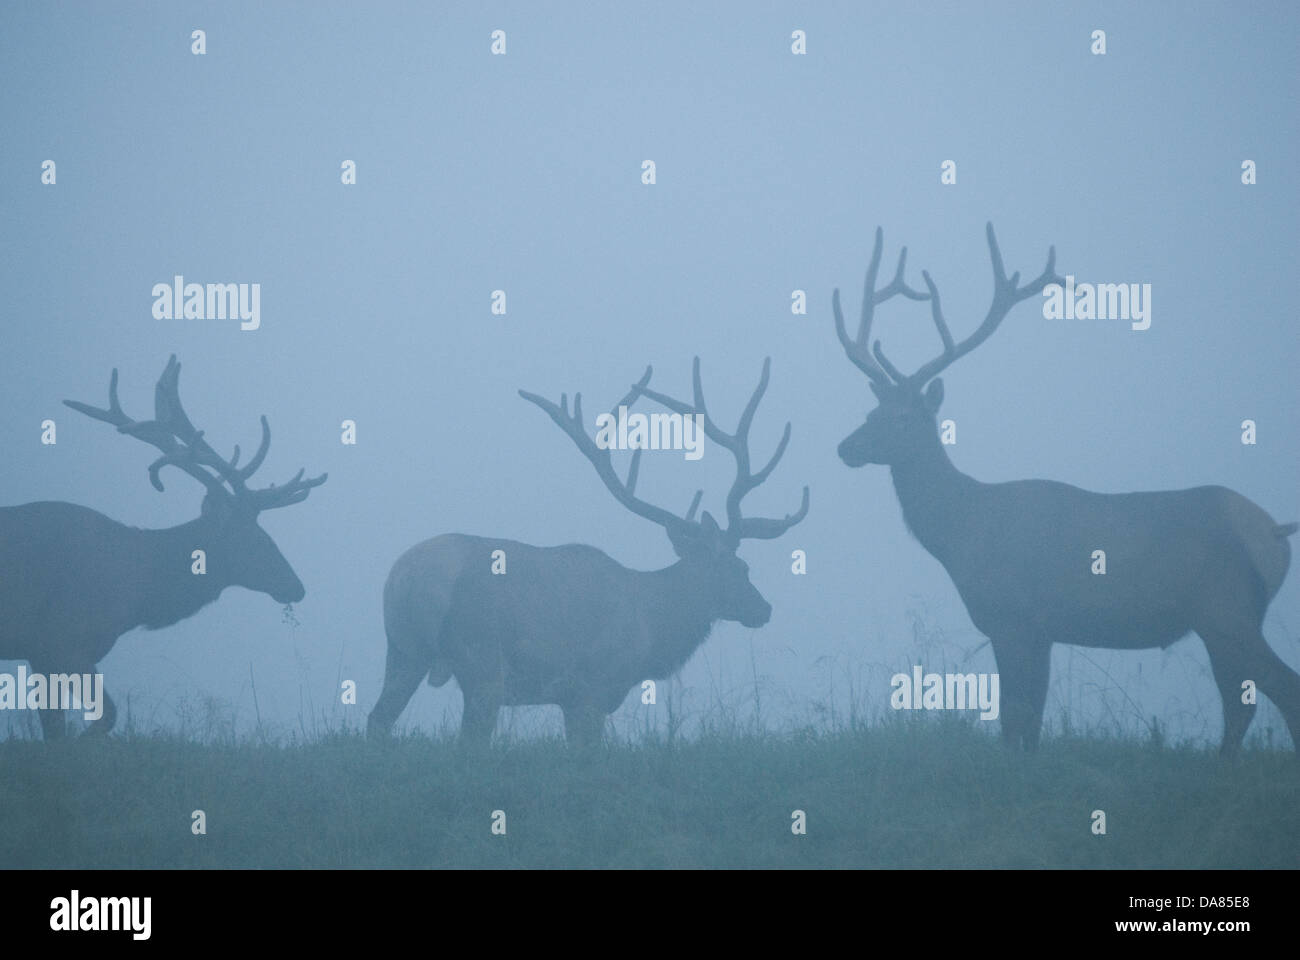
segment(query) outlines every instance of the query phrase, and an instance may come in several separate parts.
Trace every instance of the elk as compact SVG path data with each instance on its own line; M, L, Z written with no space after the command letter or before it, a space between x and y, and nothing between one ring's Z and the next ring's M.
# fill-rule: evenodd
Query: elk
M483 745L490 740L501 705L558 704L563 711L566 739L574 746L590 746L602 740L606 716L618 708L633 685L674 674L704 641L717 620L731 620L754 629L768 622L772 609L749 580L749 568L735 553L743 539L775 539L803 519L810 503L806 486L799 511L780 520L742 517L741 500L772 473L791 438L789 423L772 457L762 469L751 473L748 438L751 422L769 381L770 359L734 433L726 433L710 418L704 401L698 356L694 362L694 404L688 404L648 388L650 366L615 411L644 396L681 415L698 417L706 438L733 454L737 473L726 499L727 528L723 530L708 511L694 519L704 491L698 491L684 517L635 497L642 448L633 451L626 482L615 473L610 451L586 433L579 393L570 414L566 394L557 404L521 389L520 395L541 409L569 436L620 505L664 528L679 561L663 570L629 570L595 547L584 545L537 547L511 540L456 534L439 535L410 548L393 566L382 594L387 652L383 689L367 723L370 736L384 738L424 677L436 688L455 676L464 695L461 743ZM490 569L497 551L504 553L505 572Z
M1054 642L1110 649L1166 648L1194 630L1203 640L1223 703L1222 755L1238 750L1256 707L1242 701L1245 681L1253 681L1283 712L1294 743L1300 746L1300 677L1267 645L1261 629L1266 608L1281 586L1291 560L1288 539L1298 524L1279 524L1246 497L1218 485L1168 491L1103 494L1044 479L984 484L957 470L937 435L936 415L943 398L943 381L936 376L987 339L1015 305L1063 281L1055 272L1053 247L1042 275L1021 287L1018 272L1007 278L991 223L986 227L994 278L992 305L973 335L956 344L950 334L935 283L923 270L924 292L906 284L904 247L892 282L876 289L884 236L878 228L867 275L857 336L849 338L836 289L832 301L837 335L848 357L865 376L879 404L837 448L845 465L887 464L907 528L947 570L975 626L991 641L1000 676L1002 737L1011 747L1037 748L1048 685L1051 647ZM886 358L878 340L869 348L874 307L896 296L928 303L943 351L907 376ZM1106 574L1093 574L1094 550L1105 551Z
M65 405L157 448L162 454L147 469L153 488L165 490L159 473L165 466L180 469L207 488L198 519L167 529L142 529L121 524L92 509L65 502L38 502L0 509L0 579L4 584L4 611L0 618L0 659L26 659L35 673L67 672L90 673L124 633L136 627L159 629L185 619L216 599L227 586L239 586L267 594L281 605L302 600L305 588L257 519L260 512L301 502L327 475L303 480L303 469L285 486L250 489L246 483L263 462L269 448L270 432L266 416L261 417L261 444L252 458L240 468L238 445L229 461L217 454L191 422L179 399L180 364L173 354L155 387L155 419L141 422L126 416L118 400L116 368L111 375L107 410L65 399ZM46 740L62 737L66 731L62 710L42 709L39 717ZM117 710L105 692L102 715L86 728L86 735L106 735L114 725ZM204 551L206 572L195 574L193 553Z

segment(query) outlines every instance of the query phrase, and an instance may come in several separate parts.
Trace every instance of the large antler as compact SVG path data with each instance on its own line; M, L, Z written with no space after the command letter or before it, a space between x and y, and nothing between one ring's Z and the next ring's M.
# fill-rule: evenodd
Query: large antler
M873 380L920 387L987 339L1016 304L1041 292L1049 284L1066 282L1055 271L1055 248L1050 246L1046 268L1038 277L1024 287L1019 286L1019 271L1007 277L991 221L985 226L994 276L993 299L985 318L978 328L960 344L954 342L943 314L938 290L927 271L921 271L928 293L920 294L907 288L902 278L906 248L902 252L894 281L880 292L874 292L875 277L881 255L883 238L881 228L877 229L872 260L868 271L863 310L863 321L857 341L849 341L845 333L836 290L833 299L838 334L851 360ZM871 320L871 306L895 294L900 292L912 299L930 300L932 318L943 345L942 352L909 375L902 374L885 356L878 339L871 346L874 361L866 352Z
M239 467L240 448L236 445L229 461L223 458L204 440L204 432L195 428L185 411L179 397L180 364L173 354L155 387L155 419L148 421L137 421L125 414L117 397L118 371L113 369L110 381L108 409L99 409L77 401L65 400L66 405L93 418L116 426L118 431L144 441L163 452L148 468L151 483L159 492L164 489L160 476L162 467L174 466L201 482L211 491L225 494L227 485L235 497L258 511L290 505L306 498L312 488L325 482L327 474L304 481L302 469L287 485L251 490L245 483L261 465L269 449L270 433L267 417L261 416L262 435L258 450L244 467Z
M855 338L849 339L841 309L838 288L834 289L832 299L837 334L850 360L872 380L884 384L890 383L890 377L872 357L870 346L870 333L874 315L874 307L899 294L913 300L925 300L928 296L908 286L904 279L907 249L902 247L893 281L877 292L875 285L883 250L883 230L877 227L872 257L866 275L859 327Z
M728 526L726 533L729 539L737 543L742 539L772 539L778 537L805 517L809 507L809 488L804 486L801 507L797 512L782 519L744 518L741 512L741 502L745 495L765 481L785 453L791 434L791 424L787 422L781 439L774 453L765 466L755 473L751 471L748 444L748 435L757 407L767 388L770 371L770 358L765 359L759 384L744 409L735 432L729 435L716 424L708 413L703 394L699 356L693 360L694 404L689 404L641 385L639 393L684 416L702 415L706 437L732 452L737 466L736 477L726 499ZM697 494L691 510L692 516L702 494Z
M692 525L694 512L703 493L697 494L686 517L679 517L667 510L644 501L634 495L642 451L639 447L634 451L626 482L620 480L613 466L610 449L599 447L587 433L583 423L580 393L574 393L573 414L569 413L567 394L562 394L559 405L531 392L519 390L520 396L542 409L570 438L595 468L599 476L616 499L631 511L664 527L671 533L683 532ZM620 406L630 406L643 391L652 374L652 367L648 366L642 378L614 409L615 417Z

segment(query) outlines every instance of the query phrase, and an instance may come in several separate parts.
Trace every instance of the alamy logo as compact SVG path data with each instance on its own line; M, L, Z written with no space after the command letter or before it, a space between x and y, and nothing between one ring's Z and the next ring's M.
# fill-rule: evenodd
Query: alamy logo
M1130 320L1133 330L1146 330L1151 326L1151 283L1113 284L1076 284L1074 275L1067 275L1064 288L1059 284L1049 284L1043 288L1043 318L1048 319L1107 319Z
M48 709L55 710L69 710L82 709L87 722L99 720L103 713L103 674L56 674L28 673L27 668L20 665L17 675L0 672L0 710Z
M155 319L189 319L206 320L241 319L240 330L257 330L260 326L260 283L185 283L183 275L175 275L171 284L157 282L150 293L154 298L152 314Z
M134 940L148 940L151 935L151 897L81 897L78 890L74 889L69 897L56 897L51 902L50 929L56 931L131 931Z
M892 695L889 702L894 710L957 710L980 709L980 719L993 720L999 716L1000 691L998 674L952 674L924 673L921 665L915 665L911 675L900 673L891 678Z
M617 414L603 413L597 416L595 443L598 448L623 450L648 449L654 450L669 449L685 450L685 460L701 459L704 427L702 414L658 413L649 414L635 413L629 414L626 405L620 405Z

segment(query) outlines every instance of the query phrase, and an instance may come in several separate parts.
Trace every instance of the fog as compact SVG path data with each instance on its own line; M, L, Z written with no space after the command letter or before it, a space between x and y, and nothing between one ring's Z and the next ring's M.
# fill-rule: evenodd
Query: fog
M988 341L946 371L943 417L956 422L955 466L983 482L1044 477L1107 493L1224 484L1286 523L1299 518L1296 319L1283 291L1297 264L1297 36L1285 9L1117 4L1076 14L1033 3L992 13L977 5L682 5L637 9L584 4L399 7L234 4L145 10L39 6L6 12L0 52L5 108L0 190L3 352L0 505L63 499L137 527L166 527L196 518L203 487L174 469L158 494L145 474L157 451L61 405L65 397L104 407L114 366L124 409L143 420L169 354L179 357L185 409L217 450L255 450L264 413L273 438L258 484L329 472L309 498L261 520L308 590L289 616L268 596L236 588L175 627L125 634L100 665L119 710L118 728L199 730L207 720L299 734L363 725L384 677L383 583L397 556L422 539L453 531L544 544L589 543L635 570L665 567L676 559L663 530L619 505L566 436L516 392L583 394L589 424L653 364L653 387L687 399L697 354L711 413L730 430L771 356L771 382L752 425L752 454L760 466L792 423L783 462L744 503L748 514L783 517L811 487L809 516L777 541L746 541L739 550L774 614L762 629L724 621L650 707L632 690L612 725L622 737L667 724L670 701L688 730L728 718L779 728L888 711L891 673L925 669L995 672L994 658L941 565L906 531L887 467L847 468L835 450L876 402L835 338L830 295L837 286L854 326L876 226L884 227L883 285L903 244L913 285L929 270L958 340L978 327L992 296L985 222L994 223L1007 271L1036 277L1054 244L1058 271L1082 282L1151 284L1149 330L1120 319L1045 319L1038 297L1018 306ZM1202 643L1193 635L1162 652L1054 648L1048 726L1146 734L1154 716L1172 739L1218 743L1221 709ZM700 459L647 450L637 495L680 514L698 487L719 518L735 464L709 443ZM155 319L153 287L181 275L190 283L260 283L260 328L231 319ZM897 299L879 307L875 330L892 360L909 371L941 349L926 304ZM1300 668L1300 584L1293 568L1269 611L1263 632L1283 660ZM462 699L455 683L418 691L398 723L429 732L458 726ZM525 738L562 732L556 707L503 709L499 729ZM1289 740L1275 707L1263 704L1251 732ZM791 54L792 30L806 31L807 55ZM57 422L57 444L40 442L45 419ZM194 29L206 31L206 54L190 53ZM1106 30L1107 54L1090 52L1095 29ZM490 53L496 29L507 33L507 55ZM1241 443L1245 419L1257 422L1257 444ZM53 159L58 182L41 184L42 162ZM807 314L792 313L792 292L806 291ZM1243 161L1256 163L1258 183L1242 184ZM341 443L343 420L355 421L356 444ZM356 705L340 702L346 680L357 683ZM794 550L806 552L807 574L792 573ZM356 162L356 184L341 183L343 162Z

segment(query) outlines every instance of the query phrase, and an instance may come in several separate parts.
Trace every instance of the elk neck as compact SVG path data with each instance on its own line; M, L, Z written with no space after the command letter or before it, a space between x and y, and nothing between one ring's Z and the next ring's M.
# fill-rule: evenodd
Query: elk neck
M156 629L171 625L190 616L216 599L229 582L223 575L224 563L214 563L213 550L222 531L215 522L203 516L184 524L164 529L136 529L138 555L141 559L140 576L136 583L135 625ZM207 572L201 575L192 572L193 563L192 552L198 548L206 552Z
M945 560L971 506L971 497L979 483L953 466L937 434L930 434L927 440L908 460L891 465L891 476L907 527L926 549L941 562Z
M713 604L697 575L682 560L664 569L640 573L642 583L637 595L640 620L647 626L651 647L649 661L646 667L651 677L660 678L674 674L707 638L717 618L713 611Z

